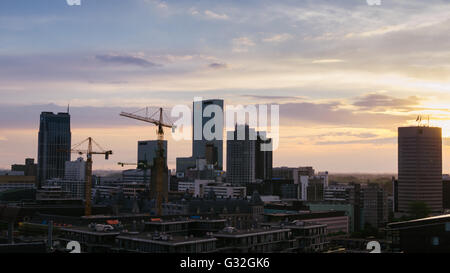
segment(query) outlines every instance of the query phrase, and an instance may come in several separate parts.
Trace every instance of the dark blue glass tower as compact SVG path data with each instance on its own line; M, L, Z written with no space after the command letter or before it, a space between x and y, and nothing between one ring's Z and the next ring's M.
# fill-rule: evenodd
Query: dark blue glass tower
M206 158L207 150L207 145L213 145L214 151L214 157L210 163L215 165L215 169L222 170L223 168L223 129L224 123L220 124L220 129L213 126L212 131L217 133L220 139L206 140L203 132L205 125L207 122L214 118L215 113L210 117L203 117L204 109L210 105L218 106L221 110L221 114L223 118L224 112L224 101L221 99L210 99L212 100L193 101L193 107L194 111L193 124L194 130L199 127L201 134L199 139L195 139L195 133L193 132L192 152L194 161L198 158ZM196 117L198 114L200 118L197 121Z
M71 152L70 154L71 142L70 117L69 113L61 113L55 114L51 112L42 112L40 116L40 126L38 140L38 176L39 188L45 180L55 178L64 178L65 162L71 160Z

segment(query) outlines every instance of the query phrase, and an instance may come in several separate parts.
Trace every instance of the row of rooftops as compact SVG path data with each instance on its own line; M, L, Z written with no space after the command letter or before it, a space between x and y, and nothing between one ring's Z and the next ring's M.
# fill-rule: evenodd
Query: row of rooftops
M161 245L177 246L187 244L209 242L214 242L221 238L232 238L237 239L252 236L257 236L278 233L289 232L290 228L275 228L277 227L269 228L270 227L265 228L246 230L236 230L230 231L225 229L221 231L207 234L206 236L199 237L174 235L163 233L159 233L144 232L140 233L134 232L120 232L116 231L100 232L92 231L85 227L80 228L61 228L62 231L86 234L97 236L111 236L117 239L121 240L138 241L148 243L155 243Z
M228 226L216 232L207 232L206 237L242 237L254 235L260 235L286 231L288 231L292 228L296 229L303 228L317 228L321 227L325 228L326 224L313 223L296 220L291 222L283 222L263 224L261 228L242 229L238 229ZM158 240L154 237L167 235L166 241L170 241L174 239L181 240L182 237L186 240L195 238L192 236L178 236L168 235L164 232L160 233L156 232L136 232L125 230L110 229L99 231L87 226L83 226L79 227L73 227L61 228L61 230L71 232L79 233L102 236L119 236L123 238L133 237L148 240ZM197 220L175 221L157 222L146 222L145 224L157 225L160 224L170 224L174 225L184 223L194 222ZM222 220L216 219L214 221L218 221L225 222L225 219Z

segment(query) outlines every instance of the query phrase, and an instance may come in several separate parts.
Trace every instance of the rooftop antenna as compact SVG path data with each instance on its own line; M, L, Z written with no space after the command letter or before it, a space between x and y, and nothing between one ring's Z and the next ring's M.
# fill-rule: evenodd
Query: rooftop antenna
M422 121L422 117L423 116L419 115L416 120L417 123L418 121L418 126L419 128Z
M70 108L70 104L68 104L67 109L67 114L69 114L70 110L69 112Z

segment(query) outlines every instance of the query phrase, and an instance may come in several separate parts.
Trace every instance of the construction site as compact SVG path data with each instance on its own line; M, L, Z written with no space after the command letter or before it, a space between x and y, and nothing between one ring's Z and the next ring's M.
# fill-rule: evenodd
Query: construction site
M55 153L63 154L72 153L85 158L84 165L84 198L73 198L69 193L60 187L40 183L35 192L34 201L9 202L0 206L0 225L5 232L0 236L1 250L14 251L14 247L18 247L18 251L41 251L45 252L58 250L56 246L59 241L54 239L60 232L62 228L69 228L73 226L83 226L94 225L93 231L101 232L106 231L136 229L136 222L153 221L162 217L163 212L162 208L163 204L168 202L168 188L169 176L163 143L164 139L164 128L173 128L162 108L158 108L152 115L148 115L149 108L147 106L145 116L134 113L121 112L120 116L145 122L156 126L157 138L157 146L154 152L153 162L127 163L118 162L122 167L126 165L137 165L137 169L148 171L152 174L148 178L144 177L146 183L144 188L138 197L134 191L134 197L131 201L135 207L129 214L122 212L123 191L114 195L115 199L106 204L102 204L93 193L93 160L95 155L102 155L106 161L113 155L113 150L106 150L91 137L87 138L69 149L58 147ZM146 213L139 213L137 202L145 203ZM45 246L40 243L43 235L46 242Z

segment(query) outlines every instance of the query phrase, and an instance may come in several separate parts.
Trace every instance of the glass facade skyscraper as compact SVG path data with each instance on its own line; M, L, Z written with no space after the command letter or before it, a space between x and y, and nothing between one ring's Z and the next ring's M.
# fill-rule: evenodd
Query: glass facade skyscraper
M223 169L223 131L224 129L222 124L221 128L215 128L215 125L212 129L212 132L215 132L219 136L218 139L208 140L204 137L203 130L208 121L214 118L214 114L210 117L203 117L204 109L210 105L214 105L220 107L223 117L224 101L220 99L213 99L211 100L194 101L193 105L194 111L194 116L193 121L194 131L197 127L197 129L201 130L201 136L199 136L197 140L194 132L193 137L193 159L203 158L207 158L207 146L214 145L214 150L213 148L214 153L212 153L214 157L211 162L215 167L218 171Z
M71 140L70 117L69 113L61 113L55 114L51 112L42 112L40 116L40 125L38 139L38 182L40 187L45 180L55 178L64 178L65 168L65 162L71 160Z
M138 141L138 163L144 163L148 165L149 166L153 166L153 161L157 154L158 145L158 141L156 140L149 140L145 141ZM163 140L164 153L164 157L167 162L167 140Z
M255 164L256 133L255 130L247 125L235 125L235 131L231 131L227 132L227 182L232 184L234 186L245 186L248 184L254 183L256 178L255 171L256 171ZM239 129L243 134L244 139L239 139L238 134Z

